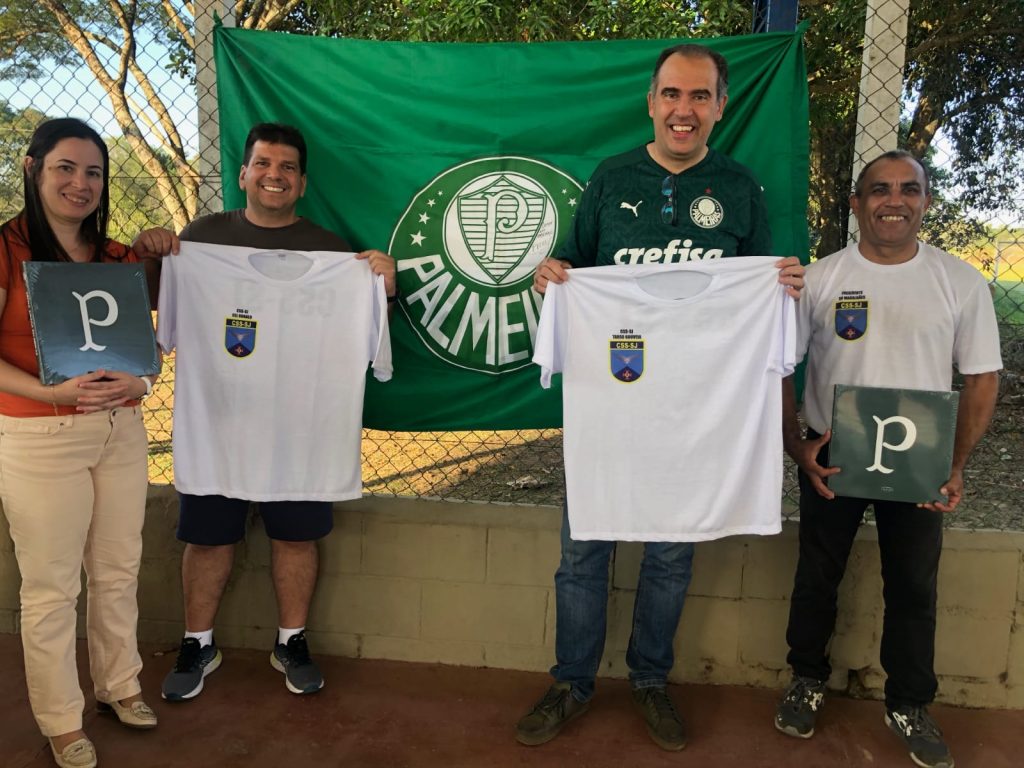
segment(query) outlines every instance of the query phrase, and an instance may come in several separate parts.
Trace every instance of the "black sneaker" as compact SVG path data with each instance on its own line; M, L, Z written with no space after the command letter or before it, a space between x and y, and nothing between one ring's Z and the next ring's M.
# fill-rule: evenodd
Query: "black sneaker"
M168 701L181 701L190 699L196 696L202 691L204 678L221 666L222 654L214 643L201 647L198 638L183 638L174 668L168 673L163 682L161 692L162 698Z
M826 687L825 681L803 676L795 675L777 709L774 722L777 729L785 734L806 739L813 736L816 718L823 704Z
M571 684L564 682L555 682L531 711L516 723L516 738L519 743L530 746L541 745L553 739L568 722L587 711L589 703L580 702L571 694Z
M304 631L290 637L287 644L276 643L269 662L277 670L285 674L286 687L294 694L309 694L320 690L324 685L324 680L321 672L310 656Z
M632 688L632 699L643 715L651 738L660 747L669 751L680 751L686 746L686 738L683 723L665 687Z
M921 768L954 768L954 761L937 725L923 706L913 706L907 705L886 712L884 720L891 730L901 737L909 750L911 759Z

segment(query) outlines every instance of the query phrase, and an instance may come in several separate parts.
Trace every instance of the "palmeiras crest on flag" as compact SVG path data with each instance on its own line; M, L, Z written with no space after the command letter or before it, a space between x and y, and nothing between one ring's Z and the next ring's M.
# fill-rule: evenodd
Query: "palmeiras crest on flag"
M868 301L865 299L837 301L835 305L835 318L834 323L836 336L846 341L856 341L865 335L868 324Z
M515 181L506 173L497 174L488 186L457 196L458 222L466 246L478 264L493 280L495 284L502 284L504 278L519 265L531 250L544 221L548 198L546 194L534 191Z
M257 321L246 318L230 317L225 320L225 347L228 353L235 357L242 358L249 356L255 350L257 327Z
M532 287L534 270L545 257L553 256L570 226L583 187L561 169L536 159L514 156L494 156L465 161L436 175L413 198L393 231L388 250L396 260L399 306L426 349L441 359L460 368L497 375L531 366L534 337L543 298Z
M612 375L618 380L625 383L632 383L636 381L642 376L644 368L644 340L619 340L613 339L609 341L610 366Z

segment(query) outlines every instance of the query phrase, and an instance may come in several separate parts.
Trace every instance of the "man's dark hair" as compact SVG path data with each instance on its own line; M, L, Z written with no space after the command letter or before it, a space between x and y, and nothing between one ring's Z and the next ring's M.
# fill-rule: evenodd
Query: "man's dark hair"
M261 123L253 126L249 132L244 145L243 165L248 165L251 158L254 144L258 141L262 141L273 144L281 144L293 147L299 152L299 163L301 174L306 175L307 159L307 147L302 133L295 127L281 123Z
M24 213L29 245L33 261L71 261L70 257L61 245L47 219L39 192L39 182L43 169L45 156L51 152L60 141L70 138L88 140L99 149L102 159L102 172L103 184L97 208L81 221L80 230L82 238L94 248L91 260L98 261L107 239L107 228L109 216L109 154L103 139L93 128L77 118L56 118L41 123L32 134L26 156L34 160L29 167L23 169L24 199Z
M655 64L651 80L651 94L655 91L658 75L663 64L670 56L678 54L688 58L702 58L711 60L715 65L717 72L716 95L716 101L719 101L727 95L728 87L728 65L726 59L719 53L703 45L692 43L684 43L667 48L661 52Z
M854 196L860 198L863 192L863 185L864 179L869 169L878 162L884 160L890 160L903 159L910 160L919 166L922 170L925 182L924 189L924 194L930 194L930 176L927 167L918 158L908 151L904 150L892 150L881 154L873 159L863 166L857 177L854 188Z

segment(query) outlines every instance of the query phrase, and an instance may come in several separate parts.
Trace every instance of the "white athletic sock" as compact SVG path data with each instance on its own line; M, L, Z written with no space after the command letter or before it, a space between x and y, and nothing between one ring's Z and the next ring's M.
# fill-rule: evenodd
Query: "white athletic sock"
M289 628L279 628L278 633L278 644L286 644L291 637L304 631L305 627L302 627L289 629Z
M212 628L208 630L200 632L185 632L184 637L187 638L194 638L199 640L201 648L213 644L213 630Z

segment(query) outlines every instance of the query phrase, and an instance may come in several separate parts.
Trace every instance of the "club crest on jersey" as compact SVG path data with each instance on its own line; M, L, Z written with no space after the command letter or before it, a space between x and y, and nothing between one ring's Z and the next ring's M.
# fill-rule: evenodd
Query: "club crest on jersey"
M846 341L855 341L863 337L867 331L868 321L868 300L862 297L856 298L841 298L835 302L834 326L836 335Z
M618 380L624 383L632 383L638 380L643 374L645 344L643 339L638 335L630 333L615 334L609 343L610 367L612 375Z
M420 341L432 354L455 366L489 374L500 374L530 365L542 297L532 290L533 271L543 259L554 254L569 227L583 190L580 184L555 166L525 157L503 156L470 160L443 171L415 193L393 231L388 251L396 260L400 307Z
M249 356L255 350L257 327L257 322L249 316L241 316L237 313L225 320L225 347L228 353L237 358L243 358Z
M689 209L691 220L698 226L705 229L711 229L719 226L724 217L724 210L720 202L708 195L704 195L693 200Z

